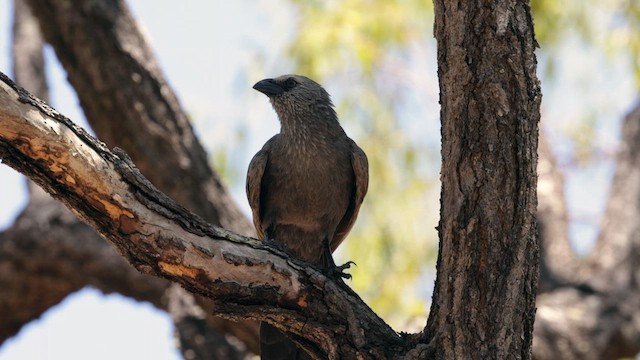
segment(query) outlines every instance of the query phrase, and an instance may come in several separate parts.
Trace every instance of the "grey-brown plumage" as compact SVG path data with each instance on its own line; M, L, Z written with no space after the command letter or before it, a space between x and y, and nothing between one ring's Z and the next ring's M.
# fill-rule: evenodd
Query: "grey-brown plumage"
M368 187L368 162L365 154L345 133L339 123L328 93L318 84L312 80L300 75L284 75L277 78L263 80L255 84L253 88L268 96L281 122L281 131L267 142L251 161L247 176L247 194L252 211L254 224L261 239L281 244L292 255L330 270L328 266L334 266L329 250L323 252L323 245L332 252L338 247L353 226ZM263 323L261 327L261 353L263 359L305 359L310 357L272 326Z

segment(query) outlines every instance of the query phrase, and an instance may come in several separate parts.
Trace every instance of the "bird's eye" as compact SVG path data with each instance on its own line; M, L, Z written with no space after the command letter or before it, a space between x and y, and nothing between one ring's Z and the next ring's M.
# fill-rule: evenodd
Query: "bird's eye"
M295 87L297 84L296 80L293 78L289 78L285 81L285 85L284 83L286 89L289 90Z

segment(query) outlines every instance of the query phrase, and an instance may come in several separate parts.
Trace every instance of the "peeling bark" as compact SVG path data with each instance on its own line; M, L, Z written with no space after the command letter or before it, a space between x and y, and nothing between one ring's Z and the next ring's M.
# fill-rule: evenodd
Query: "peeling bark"
M23 324L38 317L50 307L57 304L68 295L88 285L93 286L107 293L114 291L125 293L138 300L149 301L162 308L160 301L167 285L164 281L141 274L130 266L102 239L91 228L80 222L70 212L59 209L64 205L52 200L42 192L36 192L32 196L29 204L10 229L2 233L0 244L0 265L4 275L0 277L0 286L3 290L3 295L0 301L0 313L3 320L0 329L0 338L4 340L18 331ZM81 237L83 242L76 241Z

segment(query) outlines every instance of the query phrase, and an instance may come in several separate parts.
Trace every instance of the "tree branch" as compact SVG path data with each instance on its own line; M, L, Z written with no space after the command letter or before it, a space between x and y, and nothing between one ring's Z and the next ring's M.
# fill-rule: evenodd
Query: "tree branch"
M45 75L45 65L43 49L44 41L42 37L37 19L35 19L29 8L24 0L14 0L14 8L12 34L12 49L13 73L17 83L18 83L33 94L44 101L48 101L48 95L49 91Z
M637 273L640 263L640 200L640 102L626 115L621 132L622 140L617 158L618 162L607 204L601 224L601 230L595 246L587 262L587 268L593 285L599 289L610 289L614 290L630 288L640 289L640 278Z
M142 176L123 151L117 149L114 153L63 116L26 92L0 72L0 155L3 162L29 177L109 240L128 261L142 272L166 278L178 283L194 294L201 294L213 300L218 314L234 320L248 318L269 322L290 333L298 343L317 356L330 358L363 356L367 358L384 358L401 352L403 343L401 338L360 300L348 287L330 280L314 268L260 242L208 224L161 193Z
M180 340L180 351L198 354L197 359L242 359L247 351L258 349L255 325L245 322L232 324L218 317L210 316L201 309L193 305L193 297L181 288L174 289L168 281L138 272L131 266L105 241L94 231L38 187L34 185L29 203L11 227L0 234L0 287L2 291L0 302L0 343L19 331L23 325L37 318L52 306L57 304L68 295L86 286L92 286L106 293L116 292L140 301L147 301L159 308L169 312L174 322L176 335ZM248 349L240 349L226 342L220 331L240 339Z
M4 289L0 302L0 343L16 333L28 322L39 317L42 313L72 293L87 285L93 286L106 293L115 291L141 301L145 300L169 312L173 320L180 350L186 358L211 359L223 358L240 359L246 356L247 351L258 352L257 323L250 321L231 323L221 318L208 315L193 303L192 295L181 289L173 290L168 281L141 274L132 267L94 231L75 217L61 204L55 201L38 186L29 180L29 203L11 227L0 234L0 288ZM43 38L40 33L38 23L24 0L14 0L13 47L13 70L17 82L43 99L47 99L48 89L44 72ZM229 341L220 331L240 339L246 347L242 348ZM136 142L140 144L151 139L145 137ZM204 300L198 299L201 306L208 307ZM102 92L101 98L107 97L109 92ZM217 213L224 213L227 209L220 209ZM153 154L164 159L160 153ZM127 119L119 119L111 124Z
M176 95L167 82L146 40L124 1L42 0L27 0L34 14L38 18L45 40L51 44L77 94L88 121L100 139L111 147L120 147L128 153L141 171L155 186L184 206L210 222L249 236L254 232L252 224L240 210L216 174L209 166L207 155L196 135Z
M132 156L148 178L157 186L191 210L201 215L209 222L227 227L246 235L253 234L253 227L241 212L208 164L208 159L175 95L165 80L144 37L123 1L72 2L53 0L29 1L48 41L52 45L68 74L68 79L75 88L88 120L97 134L111 146L121 146ZM242 340L251 351L258 352L257 322L232 323L218 317L197 315L184 317L186 313L209 314L208 310L177 310L174 305L170 310L179 334L184 324L192 335L195 322L203 322L196 327L204 332L197 337L179 335L181 351L216 357L218 349L205 349L209 341L193 341L214 334L208 328L212 326ZM89 271L78 274L79 280L92 285L100 274ZM127 267L113 269L113 273L126 274L131 271L126 261L115 261L111 265ZM136 284L116 283L126 277L116 277L110 282L121 290L133 289ZM100 246L95 244L96 253L87 257L102 262L109 262L100 256ZM213 306L206 299L197 297L196 301L201 308L209 309ZM24 6L25 1L17 0L16 11L24 14L28 7ZM181 304L190 302L183 298L190 296L184 293L172 303ZM60 257L59 267L67 266L68 259ZM16 60L15 64L25 68L26 62ZM53 266L51 258L42 258L49 266ZM67 232L55 224L50 225L58 231ZM28 17L25 23L34 24L33 17ZM15 18L17 26L26 17ZM6 309L7 313L20 313L15 309ZM160 299L149 299L155 303L165 303ZM17 33L33 36L34 31ZM89 252L89 248L78 246L67 249L81 248ZM27 229L15 229L32 235ZM141 283L137 286L144 289L147 284ZM165 174L168 168L172 176ZM136 296L134 292L125 295Z
M571 246L568 235L567 214L564 191L564 179L558 168L553 154L543 131L539 139L538 153L539 159L537 168L538 178L538 184L537 188L538 200L537 216L538 222L538 231L540 239L541 255L539 293L548 292L567 283L578 282L578 271L581 264Z

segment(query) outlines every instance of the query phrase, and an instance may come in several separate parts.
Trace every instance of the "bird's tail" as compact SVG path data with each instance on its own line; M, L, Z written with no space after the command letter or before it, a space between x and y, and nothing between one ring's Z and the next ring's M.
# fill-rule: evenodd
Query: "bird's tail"
M266 323L262 322L260 326L260 351L262 360L310 360L313 358L306 353L303 349L299 348L293 341L288 338L278 329Z

